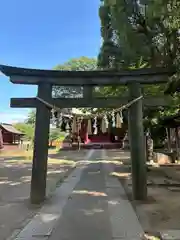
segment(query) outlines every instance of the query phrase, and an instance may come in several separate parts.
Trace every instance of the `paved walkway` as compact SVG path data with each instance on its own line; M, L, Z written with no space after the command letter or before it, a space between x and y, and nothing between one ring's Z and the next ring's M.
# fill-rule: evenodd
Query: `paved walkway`
M117 179L110 176L109 174L112 170L110 164L100 160L106 160L106 155L104 150L90 150L87 157L87 160L80 164L60 187L56 189L55 193L51 200L44 205L39 214L34 217L15 239L18 240L90 240L112 240L110 239L138 240L142 238L143 231L135 213L130 203L127 199L123 188Z
M26 156L24 152L16 150L16 151L1 152L0 157L0 240L6 240L13 233L18 233L29 221L39 211L40 207L30 205L29 201L32 163L31 158ZM87 150L77 152L73 151L61 151L58 154L54 152L50 151L51 154L48 162L47 181L47 195L51 195L51 194L56 188L57 183L62 182L64 178L72 172L74 168L75 162L84 159L84 156L86 156Z

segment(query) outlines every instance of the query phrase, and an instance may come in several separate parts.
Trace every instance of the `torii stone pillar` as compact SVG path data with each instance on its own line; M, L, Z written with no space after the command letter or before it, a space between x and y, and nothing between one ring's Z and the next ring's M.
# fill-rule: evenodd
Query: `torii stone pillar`
M147 197L147 190L146 161L145 146L145 142L143 126L143 110L142 112L143 105L142 98L131 105L129 109L129 135L131 153L132 169L132 178L133 194L133 198L136 200L145 200ZM141 85L138 83L132 83L128 85L129 87L130 101L139 97L142 95L141 90Z

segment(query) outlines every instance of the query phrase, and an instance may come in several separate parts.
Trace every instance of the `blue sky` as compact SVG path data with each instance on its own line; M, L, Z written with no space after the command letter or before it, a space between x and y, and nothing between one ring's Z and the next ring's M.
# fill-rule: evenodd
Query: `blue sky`
M98 53L100 45L100 29L98 11L100 0L80 0L76 1L72 0L68 1L52 0L51 1L45 0L21 0L13 1L11 0L1 1L1 7L0 22L1 26L0 47L0 64L4 64L23 67L49 69L72 58L83 56L92 57L96 57ZM29 109L12 109L9 107L10 97L30 97L36 95L36 87L19 85L15 85L9 82L8 78L0 75L1 86L0 97L0 122L15 122L24 119L27 115Z

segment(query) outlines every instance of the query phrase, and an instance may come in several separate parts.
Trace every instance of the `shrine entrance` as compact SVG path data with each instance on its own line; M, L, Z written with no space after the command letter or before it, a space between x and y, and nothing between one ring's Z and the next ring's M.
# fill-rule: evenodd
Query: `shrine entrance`
M122 114L124 110L128 109L129 105L133 104L134 100L127 104L123 105L119 108L107 108L109 109L99 111L99 109L95 108L90 111L86 110L85 112L76 108L72 108L68 114L61 109L52 105L51 124L53 123L58 128L62 131L70 134L62 147L64 149L78 149L78 138L80 141L80 148L90 149L95 148L99 148L113 149L122 147L122 141L124 137L127 132L127 118L126 113ZM42 99L37 98L46 105L49 106L50 104ZM88 91L92 91L95 90L91 87L88 87Z
M36 108L36 119L34 147L31 186L31 203L38 204L44 201L46 196L46 179L47 171L48 143L49 129L51 110L52 106L56 106L59 108L78 108L82 107L86 108L90 107L103 108L115 108L124 105L128 105L128 124L132 166L133 196L135 200L145 200L147 196L146 155L145 150L143 123L143 106L158 106L167 105L168 103L165 98L155 98L143 97L141 89L141 84L165 83L168 79L168 76L173 74L166 69L161 69L157 68L153 69L142 69L117 72L111 71L67 71L43 70L19 68L1 65L0 68L1 72L10 77L10 81L15 84L19 84L38 85L38 92L36 98L11 98L11 107L22 108ZM127 85L129 89L129 98L109 97L103 97L97 98L93 97L92 87L97 86L112 86ZM83 86L83 98L52 98L52 85L67 86Z

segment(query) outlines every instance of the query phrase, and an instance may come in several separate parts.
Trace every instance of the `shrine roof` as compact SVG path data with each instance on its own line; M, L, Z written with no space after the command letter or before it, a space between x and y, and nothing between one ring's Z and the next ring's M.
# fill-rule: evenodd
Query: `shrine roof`
M11 124L1 123L0 124L0 128L2 128L8 132L11 133L19 135L25 135L23 133L18 130L13 126Z

